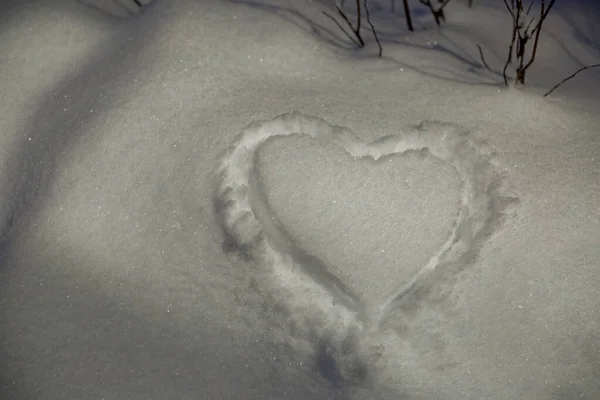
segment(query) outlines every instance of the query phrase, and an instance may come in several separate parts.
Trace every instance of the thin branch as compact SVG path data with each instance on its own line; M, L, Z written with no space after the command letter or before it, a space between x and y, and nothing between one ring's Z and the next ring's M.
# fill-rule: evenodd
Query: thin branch
M527 70L532 64L534 62L538 46L539 37L541 32L541 29L537 29L535 35L534 43L530 59L528 63L523 67L523 71ZM525 82L520 82L523 83Z
M529 22L526 28L525 29L525 30L526 35L529 30L534 21L533 17Z
M422 4L428 7L435 20L436 23L439 27L440 23L440 19L445 21L444 8L450 1L451 0L438 0L438 3L440 3L439 7L436 9L431 2L431 0L419 0L421 4Z
M513 11L511 7L508 3L507 0L504 0L504 3L506 6L514 21L515 17L513 13Z
M323 11L323 14L332 20L348 38L358 47L361 47L360 43L355 39L355 37L346 32L344 28L337 19L325 11Z
M382 58L382 47L380 42L375 28L371 21L369 9L367 3L368 0L364 0L364 6L368 23L371 27L373 34L378 46L379 50L378 56Z
M477 45L479 52L481 60L485 68L493 72L492 70L487 63L484 57L482 49L480 45L478 43Z
M550 10L554 4L556 0L551 0L549 4L548 3L548 8L546 10L543 14L539 24L537 25L541 25L542 21L545 20Z
M556 0L551 0L546 9L545 6L545 0L542 0L542 6L540 14L540 19L535 27L532 31L532 33L539 29L541 29L541 26L546 18L547 18L549 12L553 6Z
M545 5L545 1L543 0L542 2L542 6L540 14L540 19L535 27L532 31L532 33L536 31L537 30L541 29L541 26L546 18L550 10L554 4L556 0L551 0L546 9L544 10Z
M529 14L530 11L535 1L536 0L531 0L531 1L528 8L527 9L526 14Z
M517 0L517 11L516 16L515 23L517 26L517 31L519 34L520 36L520 28L522 27L520 23L521 19L522 11L523 11L522 6L522 0Z
M408 4L408 0L403 0L403 4L406 22L408 28L410 32L414 31L410 9Z
M581 72L587 69L593 68L600 67L600 64L596 64L587 66L581 68L571 75L564 79L558 83L543 95L543 97L547 97L550 94L556 89L564 83L571 79Z
M356 34L360 41L363 45L364 47L364 40L363 42L361 35L360 37L361 19L361 13L360 0L356 0L357 16L357 25L355 31Z
M505 64L503 70L503 77L505 85L508 86L508 81L506 72L509 64L512 62L512 57L514 45L516 38L518 29L518 25L516 20L514 16L513 17L513 29L512 33L511 42L509 46L508 56ZM511 15L513 15L512 12L511 10Z
M340 15L346 23L350 29L354 32L354 28L352 24L349 20L349 19L346 15L343 10L340 6L336 4L336 9Z
M534 62L537 49L538 45L539 37L541 30L542 25L554 3L555 3L555 0L551 0L546 10L544 10L545 2L546 1L542 0L540 15L540 20L537 25L535 29L536 34L534 42L534 46L532 51L532 55L530 61L525 65L524 69L527 70L532 63Z
M357 0L357 26L355 29L352 24L349 20L345 13L342 9L339 4L336 4L336 8L341 17L342 17L348 26L354 33L360 44L359 47L364 47L364 41L360 35L361 19L360 5L359 0Z

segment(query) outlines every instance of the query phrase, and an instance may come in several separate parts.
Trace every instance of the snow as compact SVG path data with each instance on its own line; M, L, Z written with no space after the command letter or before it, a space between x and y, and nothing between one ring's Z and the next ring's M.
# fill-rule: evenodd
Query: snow
M188 399L595 399L600 391L600 135L600 68L586 70L545 98L541 94L582 66L600 62L599 7L590 1L559 2L544 25L537 57L522 88L505 88L502 78L511 21L502 2L475 0L473 9L456 0L447 5L447 22L438 29L425 8L414 4L415 33L407 32L402 15L391 15L388 1L371 1L371 14L384 48L382 59L365 23L366 48L358 50L322 11L335 15L330 1L154 1L139 9L132 1L32 1L0 5L0 91L2 131L0 138L0 389L1 398ZM478 44L491 70L482 65Z

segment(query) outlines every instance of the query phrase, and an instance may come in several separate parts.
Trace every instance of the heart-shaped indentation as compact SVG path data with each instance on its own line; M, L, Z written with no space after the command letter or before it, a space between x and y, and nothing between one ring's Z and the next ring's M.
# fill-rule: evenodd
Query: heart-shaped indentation
M385 305L437 252L451 235L459 216L462 184L460 177L452 165L434 156L427 150L410 150L400 154L393 154L375 160L370 156L355 158L347 150L330 141L325 141L305 135L294 135L286 137L272 137L259 147L255 163L260 190L265 196L272 217L276 218L288 236L300 247L323 262L324 267L335 276L370 310L369 314L378 313L377 308Z
M413 294L427 292L435 294L435 287L447 287L440 293L447 293L459 271L471 265L483 243L502 225L517 199L506 194L506 181L496 166L491 153L473 141L456 126L433 122L424 123L402 135L385 137L371 144L361 143L348 129L332 125L321 119L294 112L248 127L222 159L216 201L230 245L270 266L275 283L288 289L285 299L289 307L319 313L318 319L332 326L375 326Z

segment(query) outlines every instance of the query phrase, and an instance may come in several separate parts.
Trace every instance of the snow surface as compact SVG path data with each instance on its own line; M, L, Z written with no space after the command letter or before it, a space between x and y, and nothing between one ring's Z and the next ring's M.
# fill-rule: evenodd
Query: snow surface
M336 15L330 1L154 0L141 9L128 0L35 0L0 4L0 291L0 398L15 399L553 399L597 399L600 389L600 68L586 70L545 98L542 93L582 66L600 62L600 8L592 1L559 1L544 26L537 58L527 76L527 87L505 88L501 77L512 23L502 2L475 0L473 9L456 0L447 5L448 22L438 29L425 8L414 4L415 33L406 32L400 4L393 15L388 1L370 1L372 17L383 44L383 58L365 24L366 47L358 50L322 11ZM490 69L482 65L478 44Z

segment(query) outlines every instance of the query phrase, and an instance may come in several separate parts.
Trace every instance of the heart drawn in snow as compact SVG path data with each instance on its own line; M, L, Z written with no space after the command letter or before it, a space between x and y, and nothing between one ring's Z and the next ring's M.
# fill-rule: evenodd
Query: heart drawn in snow
M483 243L501 224L516 199L504 194L505 183L489 155L470 141L467 134L450 125L431 122L424 124L401 136L386 137L369 144L362 143L347 129L329 124L324 120L294 112L249 127L222 160L217 196L225 229L234 245L273 266L273 274L294 294L292 302L317 305L323 309L339 304L363 325L377 323L393 305L425 281L442 284L455 272L464 268ZM321 297L321 301L309 300L306 296ZM307 290L311 285L322 292Z
M460 177L452 166L434 157L427 150L415 150L383 157L376 161L370 157L354 158L344 149L330 142L304 136L295 136L270 138L259 149L256 160L258 181L271 212L290 238L308 253L322 261L324 266L342 282L347 289L373 313L409 281L442 246L451 234L459 215L461 183Z

